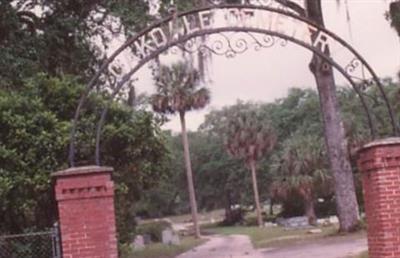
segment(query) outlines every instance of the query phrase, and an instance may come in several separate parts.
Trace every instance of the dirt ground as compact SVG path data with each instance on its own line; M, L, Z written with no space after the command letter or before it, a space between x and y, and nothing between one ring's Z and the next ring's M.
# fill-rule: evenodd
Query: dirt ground
M339 236L319 239L311 241L299 241L285 246L262 249L254 249L248 237L243 235L236 235L224 236L216 235L208 237L210 239L206 243L176 257L177 258L347 258L367 250L367 242L365 238L361 236Z

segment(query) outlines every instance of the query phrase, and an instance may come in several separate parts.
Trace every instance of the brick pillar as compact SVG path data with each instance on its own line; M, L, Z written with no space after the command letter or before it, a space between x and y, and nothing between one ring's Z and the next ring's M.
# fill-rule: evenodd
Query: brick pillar
M113 169L109 167L88 166L72 168L52 174L56 179L55 192L58 205L61 236L63 254L63 258L118 258L115 224L114 203L114 194L113 183L111 179L111 173Z
M368 232L368 237L369 257L376 258L400 258L400 138L389 138L383 140L375 141L366 145L359 151L358 166L362 174L364 200Z

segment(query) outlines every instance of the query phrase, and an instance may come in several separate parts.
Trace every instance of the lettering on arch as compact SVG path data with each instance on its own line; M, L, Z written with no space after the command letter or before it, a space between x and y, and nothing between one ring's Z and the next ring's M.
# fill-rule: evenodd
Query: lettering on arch
M313 47L318 49L322 52L326 52L332 44L335 44L335 39L323 31L314 26L293 17L280 13L261 9L247 8L221 8L215 9L205 10L177 17L151 30L137 39L133 44L133 50L136 56L142 59L148 56L159 48L166 46L169 42L202 30L211 29L236 27L262 29L279 33L283 35L291 37Z

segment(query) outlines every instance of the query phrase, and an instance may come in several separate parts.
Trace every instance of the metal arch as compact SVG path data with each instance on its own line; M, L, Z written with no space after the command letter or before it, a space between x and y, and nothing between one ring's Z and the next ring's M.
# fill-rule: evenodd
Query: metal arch
M339 71L349 82L359 96L363 107L366 111L368 123L373 137L376 135L375 127L372 121L369 110L362 95L359 91L356 84L343 68L330 57L318 49L310 46L301 41L286 35L273 31L261 29L242 27L237 27L233 28L223 28L203 30L186 35L178 40L172 41L160 48L143 59L130 71L126 73L124 77L117 85L111 96L111 100L114 98L131 76L145 64L156 57L167 49L196 37L230 31L231 32L250 32L275 36L287 40L303 47L315 53ZM108 105L103 109L96 131L96 148L95 155L96 165L100 165L100 144L101 132L108 109Z
M74 116L70 135L69 158L70 166L74 166L75 150L75 136L77 124L81 110L87 96L99 78L106 70L111 62L126 49L141 37L145 35L152 30L176 18L177 18L207 10L233 8L244 9L250 9L267 11L284 15L305 23L312 26L330 36L354 55L368 71L372 76L384 99L391 121L393 132L396 136L398 133L398 129L395 122L392 109L388 101L388 99L383 89L383 87L377 76L370 66L358 52L342 39L326 29L305 18L284 10L266 6L245 4L214 4L208 6L196 8L182 13L174 14L155 22L135 35L130 38L116 50L113 53L101 66L89 82L81 96L76 110ZM286 38L290 41L302 46L316 53L321 51L304 44L304 43L295 39L290 40L288 36L283 35L270 31L270 35L276 34L277 37ZM153 53L137 62L137 66L141 66L148 61L149 56L154 56ZM355 89L357 88L355 84L345 71L343 74L349 81ZM167 44L159 49L158 47L156 52L161 52L169 48L171 44ZM124 76L121 81L126 82L133 73L130 72ZM196 34L186 35L181 39L183 40L189 38L197 37ZM238 28L234 27L224 28L227 31L237 31ZM329 62L337 69L342 67L338 65L334 65L330 62L331 58L326 62ZM366 105L362 100L364 108ZM361 96L358 90L356 92ZM246 31L250 31L248 27ZM129 78L125 76L129 74Z

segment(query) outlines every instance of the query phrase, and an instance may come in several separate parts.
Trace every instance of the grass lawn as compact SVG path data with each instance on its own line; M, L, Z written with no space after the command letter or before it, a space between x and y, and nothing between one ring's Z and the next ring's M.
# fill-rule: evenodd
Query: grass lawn
M218 227L211 225L204 227L203 231L210 234L219 234L223 235L240 234L248 235L250 238L255 248L261 248L279 245L286 245L294 241L298 241L306 239L318 238L333 235L338 231L336 226L323 227L319 228L323 231L321 233L311 234L307 233L307 229L290 230L286 230L281 227L270 227L266 228L250 227L241 226L231 227Z
M351 258L368 258L369 256L368 255L368 251L366 251L358 255L353 257L348 257Z
M182 239L181 240L181 244L178 246L166 245L159 243L152 244L147 246L142 250L138 251L133 251L132 254L122 257L125 258L172 258L191 249L192 248L201 244L207 240L201 239L196 239L192 237L187 237Z

